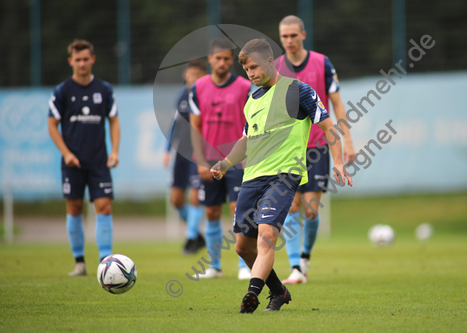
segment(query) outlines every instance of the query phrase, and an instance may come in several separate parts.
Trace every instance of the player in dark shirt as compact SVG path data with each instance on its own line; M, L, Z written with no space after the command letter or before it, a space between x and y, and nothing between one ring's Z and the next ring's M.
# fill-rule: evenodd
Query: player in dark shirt
M172 175L170 200L172 204L178 211L179 215L186 223L186 236L187 240L183 249L183 254L193 254L201 248L205 246L205 240L199 231L201 223L204 217L205 211L204 207L199 205L198 196L200 181L196 164L184 157L189 155L185 150L192 150L190 141L190 133L191 127L189 123L189 119L190 109L188 99L191 87L197 79L206 75L206 67L205 62L199 59L195 59L188 63L188 67L184 75L185 85L178 100L176 113L163 161L164 167L168 168L170 160L170 151L173 147L176 152ZM186 205L186 189L190 187L189 195L190 203ZM191 147L184 147L188 144ZM186 154L181 154L182 150Z
M120 137L120 127L117 115L117 107L111 84L96 78L92 74L92 67L95 61L95 57L92 44L83 40L75 40L68 48L69 57L68 61L73 70L73 76L56 87L49 102L49 115L48 126L50 135L62 155L61 169L62 173L62 190L66 199L67 217L67 230L73 255L77 264L69 276L86 275L86 268L84 258L84 232L82 224L83 201L85 186L89 188L90 199L94 204L97 215L96 236L100 260L112 253L113 227L111 208L113 196L113 189L110 168L116 167L119 161L118 152ZM105 141L105 118L109 120L112 149L108 156ZM57 128L60 123L61 131Z

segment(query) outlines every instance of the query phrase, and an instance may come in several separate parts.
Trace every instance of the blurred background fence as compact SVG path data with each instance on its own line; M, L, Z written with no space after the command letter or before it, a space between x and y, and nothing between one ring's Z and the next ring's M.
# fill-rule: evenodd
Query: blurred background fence
M285 15L296 14L305 20L308 37L305 45L329 56L339 75L344 103L358 103L381 78L380 69L386 72L402 59L408 73L396 81L390 92L381 97L363 118L352 127L352 134L358 151L391 119L397 132L391 142L375 152L371 166L357 173L355 188L341 192L348 195L369 195L390 193L458 191L467 189L467 122L463 94L467 87L467 1L412 1L396 0L383 2L374 0L336 1L252 1L211 0L194 2L180 1L121 0L97 2L88 0L71 2L47 0L3 0L0 4L0 34L3 46L0 52L0 60L3 65L0 74L0 173L1 196L6 190L22 201L61 197L59 161L60 157L47 132L47 102L53 87L72 74L67 62L66 46L75 38L87 39L94 44L97 57L94 74L114 85L122 124L121 164L113 171L116 198L142 198L163 196L168 188L169 172L163 169L161 162L166 140L159 129L154 114L152 85L162 59L178 41L191 32L210 24L237 24L255 29L267 35L279 44L278 23ZM154 89L155 106L172 113L181 86L180 77L172 77ZM423 35L430 35L436 43L413 68L407 67L407 52L412 46L410 38L418 42ZM242 76L241 68L236 64L235 71Z
M374 75L382 68L392 67L394 60L402 59L411 39L419 39L422 35L429 34L438 42L426 59L415 68L412 72L432 72L466 70L467 32L467 2L460 0L441 1L427 0L394 0L390 1L360 0L351 1L259 0L253 2L244 0L169 1L137 0L92 1L84 0L69 2L54 0L2 0L0 4L0 36L3 46L0 52L0 61L4 65L0 74L0 87L12 87L38 85L54 86L65 79L70 72L66 59L66 47L75 38L88 39L94 43L98 59L94 73L113 84L152 84L160 63L169 50L182 38L191 32L206 25L219 23L244 25L264 33L279 44L278 23L285 15L296 14L304 19L309 37L306 42L308 46L329 56L334 63L341 79L346 79Z

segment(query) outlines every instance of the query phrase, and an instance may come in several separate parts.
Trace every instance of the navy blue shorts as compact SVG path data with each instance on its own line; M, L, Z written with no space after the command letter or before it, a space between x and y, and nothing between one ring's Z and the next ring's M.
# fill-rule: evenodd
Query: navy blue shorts
M189 187L194 188L199 188L200 184L200 179L198 173L196 164L177 153L176 152L172 176L171 186L179 188L185 190Z
M316 192L320 191L325 192L319 185L327 188L328 180L325 176L329 174L330 170L329 148L327 147L325 148L308 148L306 156L308 173L308 182L305 184L298 187L297 192L305 193L308 192Z
M62 190L65 198L78 199L83 199L86 185L88 186L91 202L96 199L106 197L113 198L113 187L110 169L106 167L103 167L91 169L87 169L62 167Z
M227 195L230 202L236 202L242 183L244 171L239 165L238 168L230 168L221 180L215 180L214 177L212 182L205 181L201 179L201 183L198 194L199 204L206 206L215 206L225 204Z
M233 231L252 238L257 238L258 234L258 224L269 224L274 226L280 231L293 201L296 190L301 180L293 180L286 174L284 174L284 181L281 181L278 176L272 176L260 177L243 183L238 198L233 224ZM270 185L272 181L276 186Z

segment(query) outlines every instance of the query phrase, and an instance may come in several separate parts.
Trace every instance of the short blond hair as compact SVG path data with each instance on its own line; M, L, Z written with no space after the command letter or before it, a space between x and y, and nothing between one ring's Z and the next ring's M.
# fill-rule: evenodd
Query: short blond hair
M303 20L298 17L294 15L290 15L285 17L280 21L279 27L281 25L285 25L298 24L301 30L301 31L305 31L304 26Z
M68 47L68 55L71 57L73 51L77 51L78 52L89 48L91 55L94 55L94 49L93 45L89 42L85 40L83 40L75 39Z
M264 60L268 60L271 56L273 59L273 52L271 47L269 43L264 39L254 39L245 44L238 57L239 63L242 65L246 63L248 57L253 53L257 53Z

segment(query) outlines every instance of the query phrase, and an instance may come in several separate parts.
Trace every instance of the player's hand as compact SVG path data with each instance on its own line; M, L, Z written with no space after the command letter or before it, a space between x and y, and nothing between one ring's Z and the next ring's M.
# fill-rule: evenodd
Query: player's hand
M73 167L82 168L78 159L73 153L69 152L63 156L66 166L71 168Z
M355 157L355 152L352 141L349 141L344 143L344 152L343 150L344 163L350 163L354 161Z
M119 162L119 160L118 153L114 152L111 152L108 158L107 163L107 167L109 168L113 168L117 166Z
M344 173L343 166L342 164L335 164L333 171L334 176L338 183L341 183L342 180L343 184L341 185L345 186L347 178L349 186L353 186L353 181L351 176ZM334 170L337 169L338 173Z
M223 170L222 167L222 161L218 161L210 170L210 171L213 177L217 180L218 180L222 179L225 174L226 174L227 170Z
M199 165L198 166L198 173L201 179L205 181L212 182L213 180L211 173L209 169L209 168Z
M170 152L166 152L164 155L163 160L163 164L164 168L166 168L167 169L169 165L170 159Z

